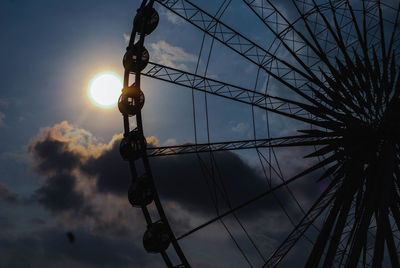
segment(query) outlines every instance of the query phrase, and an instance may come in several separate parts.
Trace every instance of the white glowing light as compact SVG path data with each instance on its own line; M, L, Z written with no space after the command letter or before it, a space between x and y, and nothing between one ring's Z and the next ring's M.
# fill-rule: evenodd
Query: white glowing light
M89 84L87 93L89 97L93 104L102 108L111 108L116 106L118 99L121 93L122 85L122 81L119 75L115 73L111 72L103 72L98 74L91 80Z

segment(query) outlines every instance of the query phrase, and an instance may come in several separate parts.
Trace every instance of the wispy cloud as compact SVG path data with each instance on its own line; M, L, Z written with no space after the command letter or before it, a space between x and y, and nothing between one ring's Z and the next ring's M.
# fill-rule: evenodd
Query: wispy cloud
M130 35L125 33L123 33L123 37L125 42L128 43L130 39Z
M163 40L161 40L155 43L151 43L150 46L151 51L150 54L152 61L165 65L175 68L187 70L185 63L193 63L197 61L197 57L193 54L186 52L183 48L176 46L170 44Z
M183 22L183 20L179 17L173 13L169 11L164 12L166 13L162 13L167 19L169 21L174 24L182 24Z
M163 145L168 146L176 145L177 144L177 140L173 138L170 138L166 140Z
M249 129L249 125L242 122L239 123L232 127L232 131L243 134Z

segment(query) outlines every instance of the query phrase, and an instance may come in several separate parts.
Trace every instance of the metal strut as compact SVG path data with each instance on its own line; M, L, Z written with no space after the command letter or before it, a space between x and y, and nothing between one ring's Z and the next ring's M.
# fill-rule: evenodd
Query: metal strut
M167 267L191 267L185 256L171 228L158 195L154 182L146 150L146 141L144 137L141 112L144 102L144 95L140 88L141 84L141 72L147 65L149 58L148 52L144 46L145 36L149 34L155 29L158 24L159 17L153 6L154 0L143 0L141 5L137 12L133 24L133 28L127 50L123 60L124 66L124 87L118 103L118 107L123 116L124 130L124 137L120 146L120 152L123 158L129 162L130 169L132 177L132 184L128 193L128 197L131 204L135 207L140 207L143 213L148 226L143 238L143 244L146 250L151 253L160 253ZM178 265L174 265L166 251L171 243L180 262ZM154 220L148 211L147 206L154 201L159 218ZM145 174L139 175L134 162L142 159ZM130 130L129 119L130 116L135 116L137 125L135 129ZM130 73L134 74L135 78L134 82L130 85L129 80ZM140 36L135 44L136 35Z
M282 147L305 146L313 146L330 144L335 140L340 140L340 136L322 137L313 137L309 135L299 135L297 136L291 136L276 138L264 139L221 142L198 144L188 144L168 146L148 148L148 157L154 157L170 155L175 155L195 153L239 150L257 148L273 148Z
M145 76L192 89L225 98L242 103L254 106L274 112L283 112L303 116L307 115L306 111L291 101L286 99L265 94L258 91L252 90L235 85L192 73L156 63L149 62L147 70L141 73Z

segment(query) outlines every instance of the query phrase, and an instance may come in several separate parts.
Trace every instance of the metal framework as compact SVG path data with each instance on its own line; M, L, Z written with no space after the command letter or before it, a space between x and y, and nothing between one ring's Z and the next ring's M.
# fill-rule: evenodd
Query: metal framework
M225 98L265 110L267 114L273 114L301 122L306 126L299 135L280 137L256 138L245 140L214 142L200 143L196 142L179 145L140 149L143 127L140 108L130 114L123 109L125 137L140 137L129 141L132 158L128 158L134 183L140 179L135 167L135 161L142 159L146 175L155 193L153 199L159 218L155 220L151 217L146 204L140 205L150 229L153 223L162 221L167 236L180 262L174 265L165 248L159 251L168 267L191 267L178 241L215 222L220 222L224 227L247 263L252 267L252 261L224 223L223 218L233 215L247 237L262 259L264 267L275 267L284 261L288 254L304 236L313 245L304 267L381 267L390 263L393 267L399 267L400 193L399 189L400 167L400 15L400 2L396 7L389 2L377 0L354 1L350 0L292 0L284 3L270 0L242 0L243 3L266 28L274 39L269 49L260 46L222 21L222 16L232 1L225 0L214 16L188 0L144 0L140 8L143 24L135 21L128 50L133 52L134 65L125 65L124 90L128 91L130 74L135 75L134 87L140 89L140 79L141 75L215 96ZM212 167L216 166L213 152L251 149L257 151L261 165L264 161L271 167L275 148L312 146L315 150L304 157L317 159L316 163L290 178L269 187L265 192L236 206L231 206L229 196L222 194L230 209L220 213L216 204L217 216L177 237L171 229L154 185L148 158L184 154L207 154L212 161ZM198 29L206 36L228 48L266 74L268 82L273 81L292 93L296 98L272 96L259 89L249 89L198 74L197 70L193 73L151 62L147 62L140 68L146 59L143 45L146 34L147 18L155 14L150 12L154 1ZM293 229L272 253L263 252L253 240L235 213L239 210L269 195L276 197L275 192L285 189L293 196L289 187L291 183L317 170L323 170L316 180L326 181L328 185L306 212L294 197L303 215L300 221L293 222L281 202L279 204L293 225ZM135 116L138 126L133 135L129 127L128 116ZM214 171L208 173L216 189L223 193ZM296 18L288 18L283 11L286 4L297 14ZM317 232L315 239L310 239L306 234L312 225ZM135 108L140 102L138 93L133 96ZM261 152L261 148L268 149L269 157Z
M229 141L212 143L196 144L187 144L171 146L157 147L147 148L149 157L185 154L196 153L211 152L235 150L262 148L294 147L295 146L313 146L330 144L335 141L339 141L339 137L334 136L322 137L313 137L310 135L301 135L297 136L292 136L277 138L254 140Z
M136 140L128 140L128 151L132 152L139 151L140 158L128 156L129 165L132 175L132 187L137 187L132 193L141 195L144 192L153 192L152 201L154 201L158 215L158 219L153 219L148 210L146 203L139 204L142 210L146 221L148 225L148 232L153 230L150 229L154 223L162 223L164 228L160 234L154 231L148 236L153 247L150 249L145 248L150 252L157 252L161 254L164 261L168 267L190 267L189 263L185 256L172 231L157 192L155 188L149 161L147 157L146 151L138 150L131 144L143 142L140 139ZM152 13L151 13L154 0L150 0L147 4L147 0L143 0L134 21L132 32L127 50L127 54L125 54L124 61L133 60L132 64L125 64L124 81L124 89L119 101L119 106L120 110L123 115L124 131L124 137L129 138L131 133L139 132L138 137L144 137L143 132L143 127L140 107L133 112L128 109L134 106L138 106L141 100L137 96L140 91L141 82L140 75L141 65L145 59L143 56L145 35L152 31L145 28L151 23ZM174 266L170 257L167 253L165 248L160 247L160 243L166 241L170 244L171 242L181 264ZM138 187L140 178L135 162L141 158L145 171L144 176L148 182L144 185L151 185L148 187ZM133 94L128 96L130 85L129 80L132 70L136 70L133 84L136 91L131 93ZM130 130L129 117L134 115L136 119L137 129ZM139 40L135 44L136 35L139 34ZM122 144L121 142L121 154L123 155ZM136 196L128 197L134 199ZM147 237L145 232L144 240ZM128 98L123 98L125 94ZM139 205L135 202L134 206ZM128 60L127 56L132 58ZM129 51L133 51L131 55ZM155 236L157 240L153 240Z
M299 115L305 115L304 111L301 107L297 106L295 102L283 98L275 97L259 92L261 91L252 90L224 82L198 75L159 64L150 62L149 67L142 75L156 79L172 83L181 86L218 96L242 103L248 104L263 109Z

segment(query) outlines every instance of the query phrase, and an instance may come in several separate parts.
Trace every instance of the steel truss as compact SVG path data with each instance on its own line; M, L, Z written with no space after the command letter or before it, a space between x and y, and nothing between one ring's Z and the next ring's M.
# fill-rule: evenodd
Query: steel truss
M260 148L274 148L283 147L306 146L319 146L329 144L334 141L338 141L341 139L335 136L322 138L320 137L313 137L310 135L298 135L300 136L295 136L275 138L255 140L245 140L237 141L196 144L188 144L171 146L155 147L147 148L149 157L173 155L196 153L211 152L223 151L238 150Z
M149 67L142 75L152 78L172 83L181 86L193 89L239 102L255 106L262 109L266 109L272 111L288 113L296 115L306 115L305 111L294 102L283 98L275 97L252 90L224 82L198 75L174 68L155 63L150 62Z

